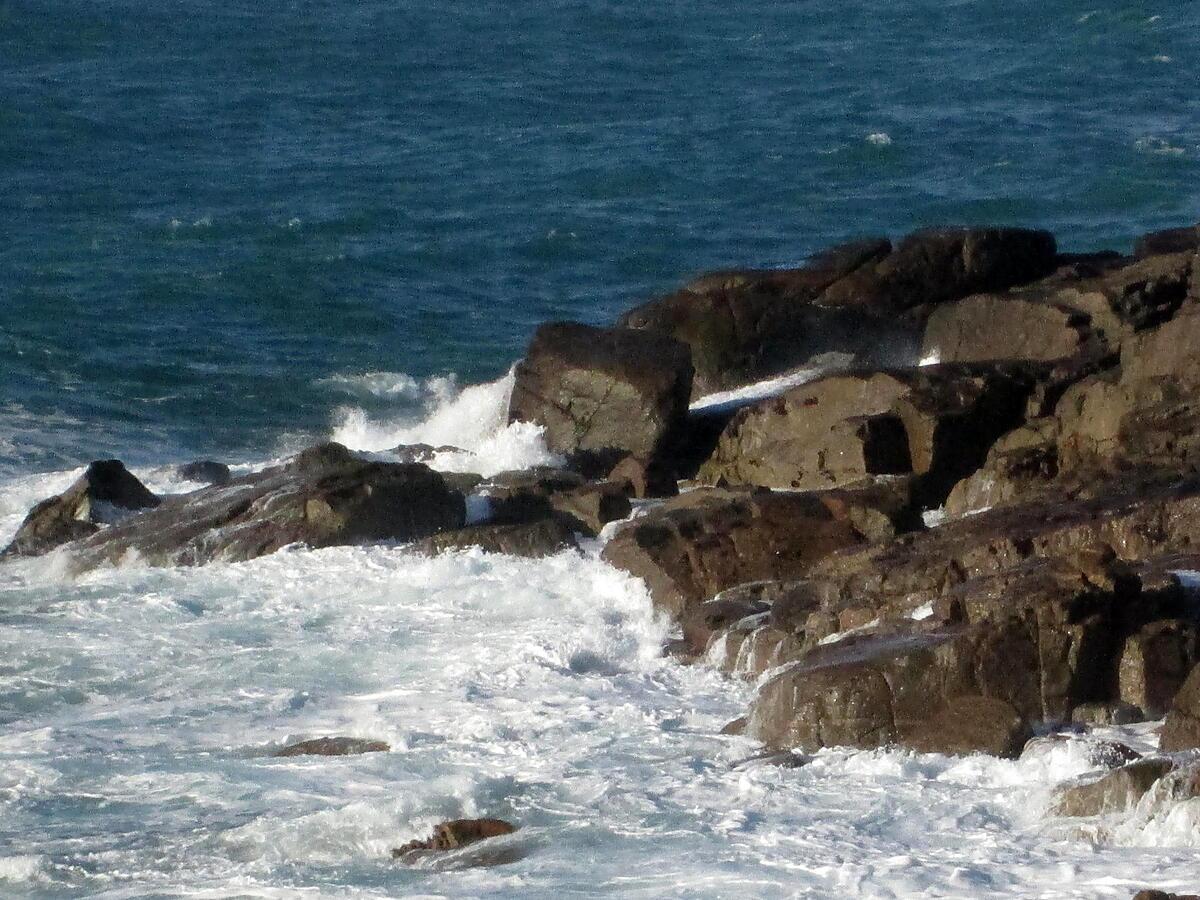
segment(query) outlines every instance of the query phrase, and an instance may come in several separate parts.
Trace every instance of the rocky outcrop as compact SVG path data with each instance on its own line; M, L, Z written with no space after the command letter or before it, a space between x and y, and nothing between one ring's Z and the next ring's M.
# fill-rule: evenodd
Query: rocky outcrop
M989 366L940 366L846 374L823 378L740 410L726 427L711 458L700 468L698 479L709 484L748 484L809 490L844 486L878 475L915 474L921 506L938 506L953 485L982 464L993 442L1023 420L1026 403L1040 373L1036 368Z
M622 318L621 325L669 334L691 346L696 372L695 397L756 381L796 368L825 353L839 352L851 354L860 366L877 367L915 363L923 319L934 306L978 292L1003 289L1042 277L1053 269L1056 259L1054 238L1047 233L1012 229L947 229L914 233L894 248L886 239L870 239L841 246L819 255L799 270L717 272L697 280L677 292L634 309Z
M228 484L168 498L154 509L118 523L72 545L72 563L78 570L133 559L149 565L195 565L215 560L234 561L251 559L299 542L314 548L378 541L411 541L464 524L465 507L462 495L448 488L440 474L423 465L375 462L359 459L341 445L331 443L308 449L281 466L231 480Z
M549 449L566 454L587 454L605 458L610 465L626 454L651 462L668 452L682 429L691 389L692 367L688 346L662 334L622 328L604 329L573 323L556 323L539 326L524 358L516 367L514 385L510 401L509 420L531 422L543 426Z
M383 741L346 737L323 737L290 744L272 754L276 757L286 758L312 755L321 756L341 756L390 751L390 745Z
M1011 676L1036 657L1036 648L1016 629L958 628L855 637L817 648L764 683L750 711L747 732L772 747L813 750L829 746L872 748L901 743L924 752L959 753L982 752L1015 757L1029 736L1029 720L1037 706L1036 687L1027 678Z
M1194 667L1183 684L1174 697L1160 734L1160 749L1165 752L1175 752L1200 748L1200 667Z
M132 513L155 507L162 501L151 492L117 460L104 460L91 463L80 477L63 493L40 502L29 513L11 541L0 556L38 556L66 543L84 538L99 531L102 525L113 523Z
M902 485L886 485L878 488L817 494L755 490L698 489L668 500L621 528L603 550L603 559L645 581L656 605L678 617L688 606L705 601L727 588L752 580L799 578L816 560L835 550L894 535L898 524L909 521L908 499Z

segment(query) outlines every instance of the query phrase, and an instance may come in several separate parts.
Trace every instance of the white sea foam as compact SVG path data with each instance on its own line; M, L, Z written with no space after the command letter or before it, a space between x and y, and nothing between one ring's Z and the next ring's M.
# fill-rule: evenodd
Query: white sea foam
M777 376L725 391L711 393L692 402L689 407L691 412L713 412L740 406L780 394L791 388L805 384L825 375L849 367L854 355L834 352L825 354L813 360L811 364Z
M892 146L893 140L890 135L885 132L875 132L869 134L866 139L868 143L877 146Z
M560 463L560 459L546 449L541 427L528 423L507 424L507 409L514 378L512 371L498 381L460 388L453 379L435 379L423 384L424 397L420 412L415 414L410 408L395 418L374 419L359 407L343 407L337 411L332 438L355 450L385 451L404 444L428 444L435 447L450 446L459 450L439 452L429 464L444 471L469 471L487 475L507 470Z

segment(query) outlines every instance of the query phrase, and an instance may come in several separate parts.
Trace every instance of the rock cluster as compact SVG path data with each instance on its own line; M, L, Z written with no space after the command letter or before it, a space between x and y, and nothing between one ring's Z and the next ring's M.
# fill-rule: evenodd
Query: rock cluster
M337 444L322 445L268 470L238 477L204 463L180 474L214 484L185 495L157 499L116 461L95 463L70 490L35 507L5 554L35 555L65 544L79 569L134 557L155 565L252 558L296 542L315 547L376 541L411 542L428 553L466 547L535 556L561 551L627 517L604 547L604 559L644 580L656 605L680 624L679 654L710 659L734 676L763 680L743 725L747 734L778 750L904 745L918 750L1016 755L1036 727L1166 716L1164 750L1200 747L1200 612L1187 571L1200 570L1200 356L1200 226L1145 235L1132 257L1110 252L1064 256L1046 232L1008 228L941 229L838 246L794 270L718 271L628 312L612 327L555 322L539 327L516 371L507 419L536 424L567 467L494 476L442 475L424 464L450 448L398 447L391 462L360 458ZM1077 791L1108 805L1140 788L1157 764L1137 762L1109 783ZM782 377L791 387L742 392L747 398L689 409L703 395ZM655 498L631 519L632 498Z

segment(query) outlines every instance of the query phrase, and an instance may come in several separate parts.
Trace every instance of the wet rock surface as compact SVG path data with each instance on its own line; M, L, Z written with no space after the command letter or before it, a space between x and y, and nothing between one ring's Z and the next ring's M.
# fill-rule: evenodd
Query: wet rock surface
M631 455L649 461L668 453L683 427L693 375L689 347L663 334L622 328L604 329L573 323L552 323L538 328L523 360L517 366L508 419L541 424L550 450L563 453L582 452L614 456Z
M474 845L487 840L513 834L518 830L516 826L504 820L487 818L483 819L458 819L441 823L434 828L432 836L424 840L415 840L392 850L393 859L409 862L414 862L431 853L443 853ZM509 860L499 859L487 861L491 864L498 864Z
M130 514L158 506L162 500L149 490L117 460L102 460L91 463L80 477L67 490L36 505L21 524L13 539L0 556L38 556L69 542L97 533L103 524L110 523Z
M409 541L464 524L465 510L463 496L447 487L440 474L423 465L373 462L360 459L339 444L326 444L308 449L281 466L231 480L228 484L168 498L149 512L123 520L72 545L72 565L79 571L132 558L149 565L195 565L215 560L240 561L264 555L296 542L315 548L378 541Z
M223 463L211 460L198 460L178 466L176 474L179 478L204 484L222 485L228 482L232 476L229 466Z

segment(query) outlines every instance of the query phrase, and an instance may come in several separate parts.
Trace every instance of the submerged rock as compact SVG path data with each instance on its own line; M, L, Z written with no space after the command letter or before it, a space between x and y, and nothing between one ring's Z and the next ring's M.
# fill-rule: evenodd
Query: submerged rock
M355 755L376 752L389 752L391 748L386 742L375 740L346 737L325 737L293 743L273 753L274 757L293 757L309 755L326 756L334 756Z
M159 506L161 499L148 490L118 459L91 462L81 477L63 493L38 503L28 514L12 540L0 556L38 556L66 543L84 538L99 531L102 524L110 524L129 514Z
M442 852L454 850L486 840L511 834L518 830L516 826L504 820L486 818L484 819L461 819L444 822L436 826L432 836L425 840L415 840L392 850L393 859L412 860L430 852Z
M530 422L543 426L547 446L553 451L566 454L585 452L615 459L627 454L651 461L670 451L683 426L691 387L692 366L687 346L664 335L622 328L605 329L574 323L553 323L539 326L522 361L517 363L508 420Z
M299 542L314 548L388 540L409 541L464 524L465 507L462 495L448 488L440 474L423 465L374 462L360 459L341 445L331 443L308 449L281 466L233 479L227 484L169 498L150 511L129 518L72 545L72 563L78 571L133 558L150 565L196 565L215 560L240 561L264 555Z

